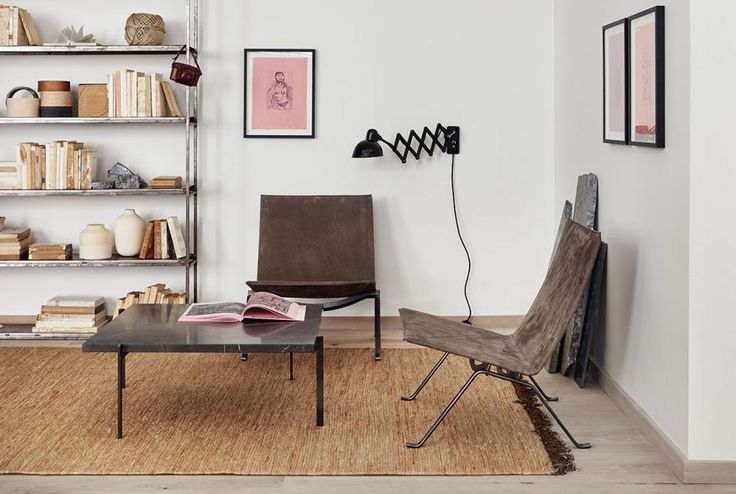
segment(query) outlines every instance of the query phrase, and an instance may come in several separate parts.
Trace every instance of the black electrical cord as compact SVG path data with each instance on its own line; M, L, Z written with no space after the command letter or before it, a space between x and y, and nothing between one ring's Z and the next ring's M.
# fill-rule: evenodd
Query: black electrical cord
M454 217L457 232L459 239L466 254L468 267L463 290L464 296L468 309L468 317L461 322L468 324L471 324L472 310L468 295L468 285L472 267L472 262L470 254L461 232L457 213L455 187L455 182L454 178L455 174L455 156L453 153L451 164L451 183L452 201Z

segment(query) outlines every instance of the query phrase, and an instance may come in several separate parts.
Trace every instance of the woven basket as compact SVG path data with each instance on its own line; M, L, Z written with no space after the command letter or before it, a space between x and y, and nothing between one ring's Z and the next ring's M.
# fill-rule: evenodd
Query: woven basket
M144 45L148 46L153 45L162 45L165 33L165 24L163 19L160 15L144 13L133 13L127 18L125 29L125 39L128 44L137 46Z

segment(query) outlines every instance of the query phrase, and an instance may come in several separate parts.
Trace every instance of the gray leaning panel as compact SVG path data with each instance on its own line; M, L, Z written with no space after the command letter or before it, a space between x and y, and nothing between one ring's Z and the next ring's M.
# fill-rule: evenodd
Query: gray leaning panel
M591 348L594 336L602 334L603 326L602 328L603 320L602 315L604 311L604 286L603 281L605 277L605 273L607 258L607 244L602 241L596 260L592 274L590 285L588 301L585 321L580 341L580 347L575 365L574 377L576 382L580 388L584 388L586 384L589 366Z
M574 221L591 229L596 229L597 223L598 179L595 174L586 174L578 177L576 197L573 217ZM580 347L580 342L584 324L587 305L588 292L586 290L574 314L571 325L566 333L562 350L562 359L560 369L563 375L568 375L575 365Z

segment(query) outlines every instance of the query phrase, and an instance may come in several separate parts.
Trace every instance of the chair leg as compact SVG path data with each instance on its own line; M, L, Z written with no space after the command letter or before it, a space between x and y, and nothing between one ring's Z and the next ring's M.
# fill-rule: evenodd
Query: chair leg
M550 414L555 420L576 448L581 449L590 449L591 445L589 442L581 443L576 440L561 420L550 406L547 401L543 396L541 392L533 386L527 383L526 386L533 389L540 399L541 402L545 407Z
M491 371L486 371L484 374L521 385L533 390L540 399L540 401L574 445L579 449L587 449L591 448L591 444L587 442L583 443L578 442L573 436L561 420L550 406L544 396L538 388L528 382Z
M248 361L248 353L242 353L240 359L243 363L244 362Z
M378 292L374 299L374 329L375 333L374 337L375 341L375 355L374 359L377 361L381 361L381 319L380 296L380 292Z
M412 394L408 396L402 396L401 399L403 401L413 401L418 395L433 376L438 369L442 365L449 355L446 351L433 367L428 374Z
M430 428L419 441L415 443L411 442L406 442L406 447L414 449L422 447L451 410L456 404L475 379L480 375L487 373L484 371L477 371L472 373L466 382L452 400L435 420Z
M559 397L555 396L548 396L541 387L532 376L528 376L533 385L534 385L544 398L546 400L550 402L557 401L559 401Z

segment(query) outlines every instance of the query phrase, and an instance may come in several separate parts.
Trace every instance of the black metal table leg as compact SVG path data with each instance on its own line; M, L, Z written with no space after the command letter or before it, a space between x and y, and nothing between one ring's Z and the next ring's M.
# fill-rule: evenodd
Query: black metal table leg
M374 333L375 349L374 360L379 361L382 359L381 334L381 314L380 295L380 291L377 291L374 301Z
M293 352L290 352L289 355L289 372L290 380L293 380L294 378L293 365Z
M118 377L117 381L118 385L117 387L118 399L117 422L117 438L121 439L123 435L123 389L125 385L125 355L122 345L118 345L117 360Z
M324 373L323 369L324 365L324 345L322 336L318 336L316 339L316 418L317 426L324 426Z

